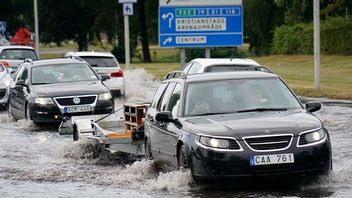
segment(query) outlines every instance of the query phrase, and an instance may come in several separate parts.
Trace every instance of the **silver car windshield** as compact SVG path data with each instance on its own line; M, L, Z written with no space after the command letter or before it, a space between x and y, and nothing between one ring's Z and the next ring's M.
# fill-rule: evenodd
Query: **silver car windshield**
M97 76L96 75L90 67L86 64L67 64L63 65L56 65L40 66L32 68L31 81L33 85L44 84L66 83L71 82L90 81L94 81L98 80Z
M112 57L106 57L90 56L92 57L86 56L82 56L81 58L85 60L87 62L93 67L118 67L118 65L114 58Z
M26 60L24 59L29 58L33 60L34 61L38 59L36 53L35 54L34 50L28 49L6 49L5 51L4 49L1 55L1 59L19 60Z
M269 111L293 109L302 108L301 104L283 82L278 78L265 78L261 79L249 79L227 80L207 82L191 83L188 85L185 102L184 110L184 114L186 117L191 116L216 114L235 113L255 111Z

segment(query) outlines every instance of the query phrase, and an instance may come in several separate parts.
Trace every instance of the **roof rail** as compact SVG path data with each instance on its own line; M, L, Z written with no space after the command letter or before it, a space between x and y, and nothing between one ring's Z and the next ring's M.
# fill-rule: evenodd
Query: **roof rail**
M167 80L165 79L180 78L185 79L187 78L187 74L185 72L181 71L174 71L170 72L166 75L164 79Z
M24 63L28 63L33 64L33 60L31 58L27 58L22 62Z

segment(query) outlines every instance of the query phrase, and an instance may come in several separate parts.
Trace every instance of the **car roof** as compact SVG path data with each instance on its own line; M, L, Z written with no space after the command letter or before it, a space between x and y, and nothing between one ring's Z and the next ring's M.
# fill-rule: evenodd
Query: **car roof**
M64 64L73 64L86 63L86 62L75 59L59 58L61 59L49 59L43 60L33 61L33 64L29 63L25 63L31 65L31 67L43 66L47 65Z
M233 71L229 72L218 72L200 73L196 75L181 76L177 78L170 78L163 81L168 81L174 79L182 79L187 82L202 82L209 81L226 80L243 79L264 78L278 78L278 75L277 75L273 73L261 71Z
M88 56L95 57L93 56L100 57L114 57L114 55L112 53L108 52L98 52L90 51L92 52L84 51L80 51L78 52L68 52L64 55L78 56L81 57Z
M16 45L12 45L10 46L0 46L0 51L7 49L25 49L34 50L33 47L27 46Z
M194 59L190 62L197 62L201 64L201 65L205 67L213 65L254 65L259 66L259 64L255 61L251 59L230 58L229 58L198 58Z

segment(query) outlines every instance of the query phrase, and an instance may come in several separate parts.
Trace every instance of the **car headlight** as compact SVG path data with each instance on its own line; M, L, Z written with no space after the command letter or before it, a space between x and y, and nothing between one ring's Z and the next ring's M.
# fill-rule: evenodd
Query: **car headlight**
M310 143L316 142L323 139L324 137L325 139L325 135L326 135L323 129L320 129L320 130L305 134L304 135L305 140Z
M47 97L41 97L39 98L35 98L35 103L41 105L43 105L54 104L53 100L51 98Z
M98 99L101 100L110 100L112 97L110 93L102 93L101 95L100 93Z
M4 84L7 88L11 83L11 81L9 80L5 80L4 83Z
M228 148L230 145L230 144L229 140L225 139L216 138L203 136L200 136L199 138L199 142L203 145L208 147L224 149Z
M310 144L318 142L322 140L326 137L326 132L322 129L319 130L303 134L300 136L299 143L300 146L310 145Z

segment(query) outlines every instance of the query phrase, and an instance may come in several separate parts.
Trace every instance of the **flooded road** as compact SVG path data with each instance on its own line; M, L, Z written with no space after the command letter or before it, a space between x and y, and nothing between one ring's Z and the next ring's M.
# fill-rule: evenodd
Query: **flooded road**
M304 182L294 187L281 186L277 183L268 183L264 181L253 181L253 185L239 187L231 184L193 184L189 171L181 171L161 172L156 169L154 162L143 159L135 159L128 156L122 156L114 155L107 159L96 158L92 143L88 141L73 142L71 136L60 136L57 132L55 126L36 127L30 122L21 120L16 122L7 116L6 110L1 111L0 116L0 197L263 197L352 197L352 107L323 106L317 114L320 119L324 122L330 133L333 151L333 170L330 175L321 177L308 182ZM158 85L158 81L154 81L142 70L126 71L126 79L127 101L131 102L138 101L149 101ZM116 100L117 105L121 105L122 101Z

